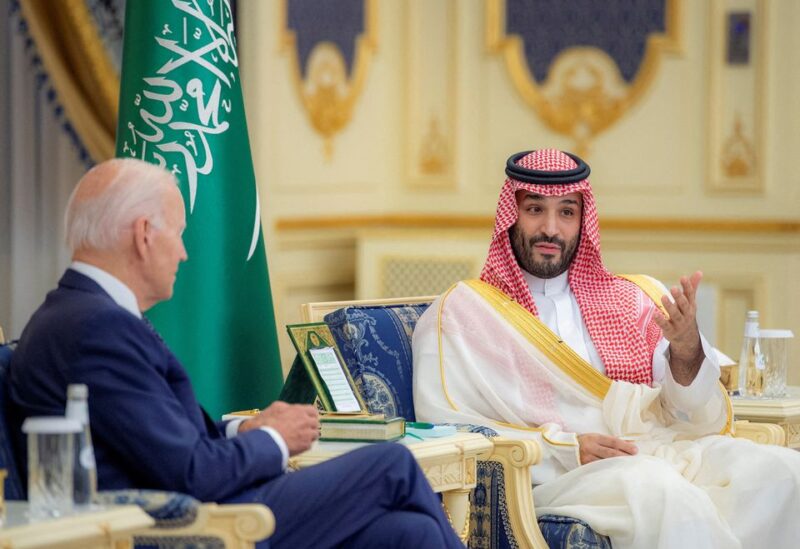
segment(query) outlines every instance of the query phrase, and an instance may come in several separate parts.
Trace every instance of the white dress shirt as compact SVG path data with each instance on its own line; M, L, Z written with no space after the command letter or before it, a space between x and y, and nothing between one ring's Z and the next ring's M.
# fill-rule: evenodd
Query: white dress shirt
M138 303L134 294L130 288L117 278L105 271L93 265L78 261L73 261L69 268L80 273L96 282L118 305L138 318L142 318L142 314L138 307Z
M538 278L523 270L523 274L533 297L541 321L597 370L605 375L605 367L590 337L575 297L568 283L568 271L556 277L549 279ZM682 386L674 380L669 367L669 342L662 337L655 349L652 361L653 382L663 386L663 394L666 405L683 414L687 414L697 409L718 393L719 365L713 349L701 334L701 343L705 357L697 376L689 386ZM666 287L659 283L667 294Z
M120 280L109 273L95 266L79 261L73 261L69 268L89 278L98 284L118 305L138 318L142 318L142 314L138 307L138 303L132 290ZM272 437L282 454L282 466L285 471L288 464L289 453L288 448L283 438L273 427L259 427ZM237 419L226 423L225 434L228 439L236 436L243 419Z

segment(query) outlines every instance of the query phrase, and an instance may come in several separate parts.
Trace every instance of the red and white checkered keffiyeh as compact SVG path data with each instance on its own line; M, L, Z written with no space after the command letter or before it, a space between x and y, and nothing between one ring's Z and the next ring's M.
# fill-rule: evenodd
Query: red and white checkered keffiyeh
M532 313L538 315L534 301L512 249L508 230L517 222L518 210L515 194L520 189L548 197L580 192L583 199L582 232L578 249L569 270L568 279L570 287L575 296L590 336L604 364L607 376L612 379L651 385L652 381L652 357L654 349L661 337L661 330L654 321L656 306L635 284L611 274L603 265L600 251L599 230L596 208L589 180L585 179L575 183L556 185L543 185L526 183L507 177L499 198L494 232L487 259L480 278L504 292ZM545 171L563 171L577 168L577 163L563 152L553 149L532 151L518 161L518 165L529 169Z

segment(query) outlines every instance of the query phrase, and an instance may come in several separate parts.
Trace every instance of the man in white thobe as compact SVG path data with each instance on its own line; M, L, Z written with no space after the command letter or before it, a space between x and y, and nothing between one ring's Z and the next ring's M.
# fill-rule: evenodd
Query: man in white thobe
M715 353L697 329L695 296L702 273L683 278L669 291L648 276L614 276L604 268L600 253L598 222L586 164L576 156L551 149L519 153L509 158L492 241L481 280L460 282L438 298L420 319L413 338L415 412L421 420L474 423L491 426L507 437L537 439L544 457L532 470L537 514L559 514L579 518L612 540L613 547L795 547L800 534L800 453L732 438L732 410L726 393L718 382L719 368Z

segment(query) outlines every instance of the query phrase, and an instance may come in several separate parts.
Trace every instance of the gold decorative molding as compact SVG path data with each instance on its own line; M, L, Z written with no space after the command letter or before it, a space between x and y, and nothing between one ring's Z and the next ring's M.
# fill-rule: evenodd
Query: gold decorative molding
M737 113L734 123L733 133L729 136L724 145L721 162L722 164L722 170L725 175L731 178L749 177L753 174L754 166L756 161L755 152L752 141L745 136L741 119L741 115Z
M435 116L431 116L430 123L427 131L423 137L422 144L419 156L419 169L422 174L427 175L440 175L446 173L450 160L449 148L446 138L440 130L438 118Z
M709 39L708 58L709 64L708 109L708 150L706 187L711 194L748 193L763 195L765 190L766 130L766 118L769 80L768 75L768 7L770 3L764 0L711 0L709 12ZM735 11L751 13L750 59L747 64L727 65L725 53L728 18Z
M422 467L422 469L429 483L434 491L439 492L448 490L455 486L463 486L466 482L464 471L464 466L463 462L445 461L444 462Z
M308 57L305 80L297 51L295 32L288 28L288 0L281 0L281 25L279 33L281 51L288 51L290 61L292 77L296 91L306 111L312 126L323 137L323 149L326 159L331 160L333 152L333 138L349 124L356 102L362 91L365 84L368 67L377 48L377 23L376 0L364 0L365 32L357 37L353 62L352 75L349 79L343 54L335 44L325 41L316 44Z
M782 446L787 445L786 435L783 429L779 426L775 424L765 423L752 423L746 420L741 420L734 423L734 429L736 438L743 438L761 444L770 444Z
M404 35L403 51L404 111L403 119L405 128L403 153L404 181L410 192L425 192L432 189L452 189L457 187L455 157L460 136L458 129L458 98L462 91L457 84L462 61L459 56L459 0L405 0L401 11L406 23L400 27Z
M310 230L386 228L421 229L442 228L461 229L492 229L495 217L486 215L407 214L387 214L385 215L361 215L334 217L303 217L279 218L275 223L275 228L279 231ZM800 234L800 221L786 220L760 220L661 218L602 218L600 224L603 230L722 233Z
M8 474L7 469L0 469L0 516L5 516L6 509L5 500L5 494L4 490L5 480Z
M791 424L787 423L782 425L785 430L787 438L786 445L791 448L796 448L800 447L800 424Z
M653 33L648 36L643 60L635 77L629 85L625 83L614 60L600 48L580 46L568 47L554 59L545 81L538 85L532 74L525 57L523 41L519 35L505 35L505 0L486 0L486 41L488 52L503 55L508 72L515 87L524 100L553 131L569 137L575 141L577 154L587 156L591 141L600 133L610 127L640 99L653 81L664 53L682 53L681 28L682 0L666 0L665 33Z

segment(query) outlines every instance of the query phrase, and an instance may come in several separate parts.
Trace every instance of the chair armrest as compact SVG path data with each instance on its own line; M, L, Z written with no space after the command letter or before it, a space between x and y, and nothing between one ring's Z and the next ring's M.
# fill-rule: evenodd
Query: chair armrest
M734 422L734 437L751 440L757 443L766 444L772 444L782 446L786 446L786 432L778 425L770 423L752 423L746 420L739 420Z
M272 534L275 528L274 515L267 506L260 504L225 504L205 503L199 505L196 521L188 526L177 528L152 528L136 533L134 537L135 545L155 546L162 547L169 546L163 541L170 540L178 547L185 547L187 541L192 541L192 547L200 547L199 540L210 540L207 546L217 548L220 540L226 549L252 549L257 541L263 540Z
M509 524L520 549L547 549L548 546L539 529L533 500L530 468L540 460L541 454L538 444L532 440L515 440L498 436L491 439L494 443L494 449L488 460L500 463L504 470L504 485Z
M136 505L142 508L149 516L155 520L155 528L174 528L188 525L195 522L201 502L188 495L176 492L153 490L146 490L128 489L122 490L99 491L94 497L93 503L100 505Z
M180 547L220 547L242 549L254 547L256 541L263 540L273 533L275 528L274 514L263 504L230 504L202 503L186 494L153 490L100 491L94 501L100 504L138 504L156 521L156 526L134 534L135 546Z
M498 435L497 431L489 427L477 424L459 423L437 423L437 425L443 425L454 426L458 432L478 433L492 439Z

